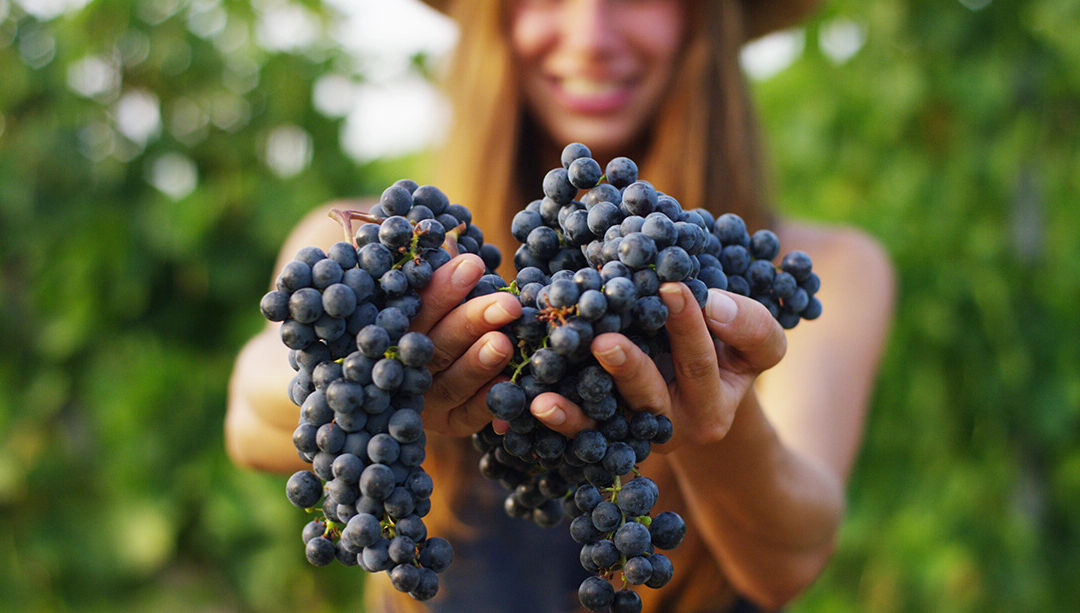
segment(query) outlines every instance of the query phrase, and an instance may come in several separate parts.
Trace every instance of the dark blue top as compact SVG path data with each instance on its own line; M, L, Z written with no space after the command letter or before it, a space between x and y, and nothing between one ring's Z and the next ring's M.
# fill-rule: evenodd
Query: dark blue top
M434 613L482 612L487 613L555 613L582 610L577 597L578 586L589 574L578 562L580 546L571 539L565 522L553 528L541 528L528 520L509 517L502 508L506 493L496 482L478 478L469 504L461 514L461 519L476 530L472 538L458 536L454 541L454 561L441 576L438 597L426 603ZM730 613L760 613L761 609L740 597L729 609Z
M547 613L578 610L577 588L589 574L578 562L580 546L572 540L565 522L554 528L542 528L528 520L509 517L502 508L506 493L496 482L480 479L475 481L472 502L461 512L461 519L476 530L472 538L458 536L454 541L454 561L441 576L438 596L427 604L436 613L475 611L489 613Z

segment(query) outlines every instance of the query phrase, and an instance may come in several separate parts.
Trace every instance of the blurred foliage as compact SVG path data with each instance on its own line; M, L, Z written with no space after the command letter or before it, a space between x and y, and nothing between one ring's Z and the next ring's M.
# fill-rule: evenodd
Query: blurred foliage
M797 216L859 225L884 240L897 265L899 297L896 323L868 424L867 439L852 482L849 519L832 566L793 611L1042 611L1071 609L1080 601L1080 532L1080 310L1080 206L1080 43L1080 4L1068 0L863 2L836 0L805 31L805 52L790 68L756 87L773 161L777 196L784 210ZM865 45L846 61L831 60L829 42L854 23L865 38Z
M271 49L259 44L259 24L272 4L223 0L100 0L62 15L28 14L27 8L81 3L0 1L0 429L0 602L14 610L357 610L363 582L354 568L310 569L299 554L299 519L282 497L282 477L239 471L224 456L221 431L227 380L235 352L262 323L254 307L268 283L276 250L293 223L315 204L336 197L372 193L412 169L413 160L357 165L340 148L341 120L316 111L311 87L327 71L363 81L352 59L324 35L334 19L313 2L291 6L320 33L304 44ZM886 242L900 275L897 320L851 490L850 513L835 560L793 611L917 611L1064 610L1080 601L1080 444L1080 373L1078 151L1080 147L1080 6L1071 0L874 1L836 0L805 29L805 50L787 70L755 84L781 207L790 215L862 226ZM824 52L840 32L866 39L848 59ZM277 160L270 142L283 137L308 157Z
M269 51L256 43L260 16L246 1L103 0L54 19L27 14L22 4L0 0L0 339L0 583L2 609L292 609L358 603L357 574L332 570L318 578L299 557L296 511L281 504L281 478L240 472L223 455L222 432L226 384L237 348L262 325L254 305L268 286L275 254L290 227L312 207L333 197L369 193L393 180L379 167L359 167L342 153L338 135L342 123L314 111L311 90L316 77L330 70L359 79L348 58L324 36L301 47ZM310 164L268 163L274 134L299 135L298 143L310 147ZM313 5L292 15L328 29L331 17ZM25 3L46 9L66 3Z

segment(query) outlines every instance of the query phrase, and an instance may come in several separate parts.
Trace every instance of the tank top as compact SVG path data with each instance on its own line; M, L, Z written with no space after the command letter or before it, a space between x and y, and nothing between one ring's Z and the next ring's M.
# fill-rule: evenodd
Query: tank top
M578 562L580 546L572 540L565 522L553 528L543 528L526 519L511 518L503 509L503 502L506 494L498 484L485 479L472 480L471 503L461 510L461 518L466 524L477 528L474 537L458 537L454 542L454 561L440 577L439 596L427 604L434 613L456 613L464 611L483 611L487 613L550 613L581 610L577 595L578 586L589 574Z
M509 517L502 508L506 492L497 484L484 478L472 481L473 491L469 502L461 512L461 519L477 529L471 538L459 537L454 542L454 561L440 577L439 597L427 603L431 613L457 613L468 611L491 613L557 613L583 610L577 598L578 585L590 574L577 562L581 546L572 540L565 522L553 528L542 528L528 520ZM729 613L760 613L761 609L746 599L738 598Z

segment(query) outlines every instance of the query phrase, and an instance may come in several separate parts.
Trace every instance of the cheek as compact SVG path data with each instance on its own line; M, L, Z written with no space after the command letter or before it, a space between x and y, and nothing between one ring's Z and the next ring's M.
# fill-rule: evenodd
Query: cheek
M643 4L632 14L627 14L624 26L627 38L631 38L635 47L654 60L668 62L673 61L678 54L682 40L686 30L686 17L682 3L665 1Z
M525 65L531 61L535 61L547 46L551 44L555 37L557 20L549 12L528 7L526 2L526 6L518 5L512 10L510 26L510 42L513 53L520 63Z

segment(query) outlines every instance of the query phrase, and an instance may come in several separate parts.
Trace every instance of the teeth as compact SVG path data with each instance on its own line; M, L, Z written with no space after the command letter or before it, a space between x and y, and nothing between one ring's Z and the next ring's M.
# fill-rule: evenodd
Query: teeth
M575 77L563 79L562 84L563 89L569 94L581 96L599 96L608 95L616 92L620 87L619 83L611 81L600 81L588 78Z

